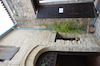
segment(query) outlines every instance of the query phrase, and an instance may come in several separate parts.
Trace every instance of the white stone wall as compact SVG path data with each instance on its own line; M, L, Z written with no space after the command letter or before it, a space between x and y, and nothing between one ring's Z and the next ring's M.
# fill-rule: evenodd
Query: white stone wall
M100 39L100 15L99 15L95 23L95 30L96 28L95 34L98 39Z

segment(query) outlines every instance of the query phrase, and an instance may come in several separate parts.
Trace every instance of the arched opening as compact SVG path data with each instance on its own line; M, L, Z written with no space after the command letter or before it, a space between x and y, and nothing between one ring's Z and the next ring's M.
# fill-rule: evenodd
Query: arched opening
M35 66L99 66L100 64L99 60L100 62L100 53L96 53L92 52L89 53L85 52L55 52L51 51L53 52L49 51L47 52L46 52L40 55L39 58L38 58Z

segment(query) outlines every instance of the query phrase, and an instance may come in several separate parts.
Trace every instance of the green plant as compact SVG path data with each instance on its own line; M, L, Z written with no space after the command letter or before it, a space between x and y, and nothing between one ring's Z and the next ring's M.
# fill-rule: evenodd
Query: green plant
M56 32L67 33L72 33L70 34L74 33L78 33L79 34L84 32L85 31L79 29L82 28L82 23L81 23L77 20L69 20L71 21L61 22L55 22L50 25L47 26L45 25L47 28L57 28L55 30Z
M18 17L18 14L14 14L14 16Z

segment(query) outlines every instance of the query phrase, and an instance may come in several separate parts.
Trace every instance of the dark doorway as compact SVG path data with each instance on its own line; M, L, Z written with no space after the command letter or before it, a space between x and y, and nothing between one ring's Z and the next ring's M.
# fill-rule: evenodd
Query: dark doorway
M56 65L57 66L99 66L99 56L95 56L81 55L62 55L58 54Z
M42 3L42 6L39 2L39 0L31 0L32 2L35 13L36 15L37 13L37 17L38 19L53 18L94 18L95 16L96 11L95 10L94 5L94 1L87 2L75 3L70 3L62 4L64 3L60 4L51 4L43 5Z
M41 55L40 56L37 61L36 64L36 66L100 66L100 53L94 53L90 52L92 53L82 52L46 52Z
M74 56L66 55L68 56L64 55L58 55L57 62L56 66L87 66L86 63L86 56Z

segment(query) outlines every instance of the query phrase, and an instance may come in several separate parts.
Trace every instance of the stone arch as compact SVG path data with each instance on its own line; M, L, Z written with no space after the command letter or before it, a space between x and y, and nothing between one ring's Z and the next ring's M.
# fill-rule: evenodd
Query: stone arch
M25 66L35 66L37 60L39 56L43 53L48 51L47 47L45 46L37 46L35 49L31 50L27 57L25 61Z

